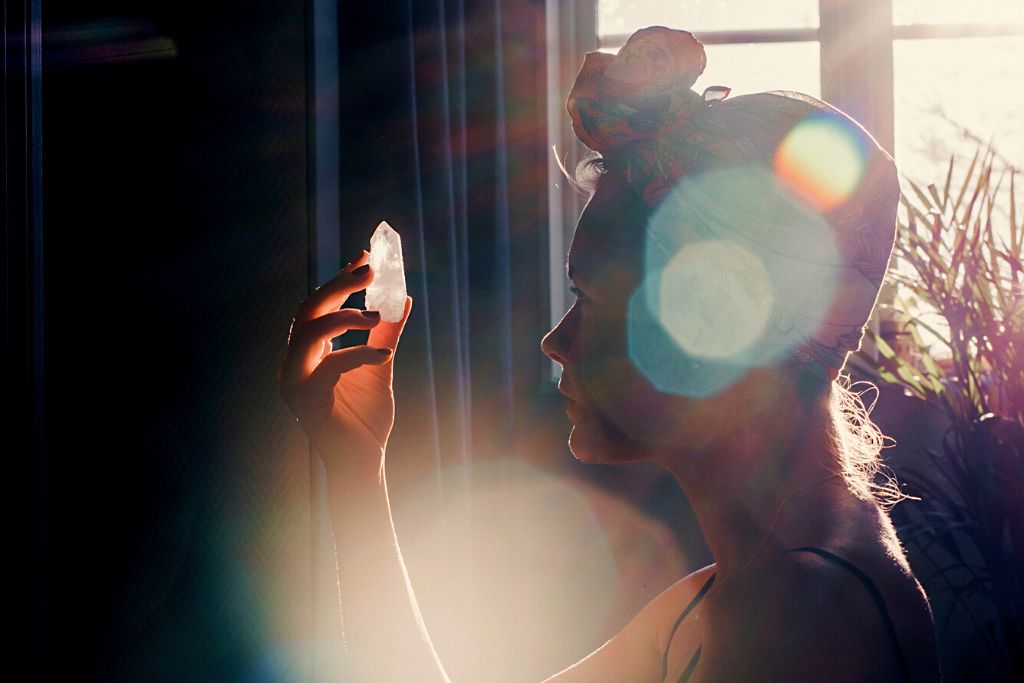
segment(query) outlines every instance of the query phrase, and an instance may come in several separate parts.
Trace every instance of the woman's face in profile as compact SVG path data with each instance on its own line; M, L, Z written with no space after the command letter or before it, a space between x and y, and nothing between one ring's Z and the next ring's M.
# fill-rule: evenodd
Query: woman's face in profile
M654 444L678 444L687 423L685 412L699 402L659 392L638 371L629 357L627 339L627 313L630 296L642 280L645 212L643 206L620 174L612 172L603 175L577 226L567 259L570 280L578 292L576 301L555 328L540 343L544 353L563 366L559 390L568 397L568 413L574 424L568 443L576 458L584 462L607 463L644 459Z

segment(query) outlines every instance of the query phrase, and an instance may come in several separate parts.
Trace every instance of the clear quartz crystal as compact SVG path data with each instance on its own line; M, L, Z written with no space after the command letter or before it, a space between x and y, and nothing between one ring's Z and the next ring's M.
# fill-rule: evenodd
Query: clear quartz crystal
M381 221L370 239L370 265L375 274L373 282L367 287L365 297L366 310L380 310L382 320L388 322L398 322L403 314L407 294L400 236L386 221Z

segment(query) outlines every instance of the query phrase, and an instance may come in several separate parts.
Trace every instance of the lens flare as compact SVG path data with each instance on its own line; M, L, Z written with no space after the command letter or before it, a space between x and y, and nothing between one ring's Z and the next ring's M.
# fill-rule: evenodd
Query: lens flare
M772 283L759 258L735 242L712 240L686 246L678 252L659 275L657 314L669 335L689 355L704 358L728 359L743 351L759 338L768 320L772 307Z
M864 174L866 158L866 151L852 124L833 115L820 115L816 114L803 120L790 131L776 150L773 164L775 173L783 186L818 211L829 211L841 205L853 194Z
M538 680L565 665L567 652L586 652L618 632L624 619L617 606L647 583L666 585L671 569L681 565L681 554L666 541L671 537L666 528L607 493L576 478L556 476L513 457L473 460L469 465L442 470L437 476L444 482L472 481L471 486L447 489L441 506L434 480L427 480L395 506L395 517L402 530L401 545L432 640L454 680L493 680L494 671L502 672L502 680ZM648 553L646 566L637 566L638 555Z
M628 352L635 367L659 390L696 398L715 396L743 377L751 368L771 365L819 332L827 317L844 270L831 227L819 212L793 196L768 166L758 164L710 170L681 179L647 222L643 279L630 298L627 316Z

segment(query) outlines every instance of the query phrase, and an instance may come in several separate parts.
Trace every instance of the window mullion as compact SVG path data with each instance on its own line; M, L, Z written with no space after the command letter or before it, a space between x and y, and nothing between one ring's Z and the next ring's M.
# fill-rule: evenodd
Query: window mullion
M892 23L892 0L819 0L822 99L845 111L860 122L886 150L892 153L894 148L894 122Z
M894 150L894 110L892 20L892 0L819 0L821 90L823 99L846 112L861 123L891 155ZM873 312L867 326L877 334L880 330L880 319L883 309L880 305ZM868 355L877 358L877 350L868 336L863 342L862 351ZM883 287L879 302L891 303L892 291Z
M694 31L694 35L703 45L749 43L786 43L818 40L818 28L795 28L791 29L763 29L708 31ZM617 49L624 45L630 34L603 35L600 40L600 49L610 48Z

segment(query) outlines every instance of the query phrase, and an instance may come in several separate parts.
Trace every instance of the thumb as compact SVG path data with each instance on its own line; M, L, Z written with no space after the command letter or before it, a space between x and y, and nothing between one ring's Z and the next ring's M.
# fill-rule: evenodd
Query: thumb
M407 295L403 314L400 320L396 322L386 322L382 320L370 330L367 344L371 347L396 349L402 333L410 315L412 304L412 297Z

